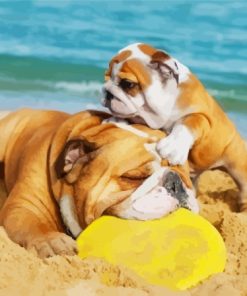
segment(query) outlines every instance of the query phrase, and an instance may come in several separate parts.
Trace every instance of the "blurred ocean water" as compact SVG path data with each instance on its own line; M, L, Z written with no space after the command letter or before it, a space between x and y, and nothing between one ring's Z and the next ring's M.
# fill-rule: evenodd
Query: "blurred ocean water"
M235 122L242 134L247 136L247 1L228 0L208 1L180 0L168 1L138 1L120 0L110 1L44 0L22 1L0 1L0 109L13 109L26 106L37 108L51 108L74 112L87 108L99 108L104 71L107 67L109 59L120 49L132 42L145 42L167 51L189 67L198 76Z

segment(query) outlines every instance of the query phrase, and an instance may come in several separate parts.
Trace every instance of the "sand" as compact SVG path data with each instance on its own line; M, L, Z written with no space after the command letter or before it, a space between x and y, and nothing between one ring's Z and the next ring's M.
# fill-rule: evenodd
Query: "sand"
M122 267L113 266L102 260L90 259L82 260L76 256L72 257L65 257L57 256L44 260L39 259L18 245L9 240L3 228L0 228L0 296L15 295L49 295L53 296L58 295L81 295L85 296L98 295L119 295L123 296L127 295L140 296L152 295L156 296L165 295L196 295L205 296L203 295L224 296L247 295L247 215L241 214L236 212L237 209L236 200L238 193L236 186L230 177L224 173L217 171L212 172L206 172L198 179L198 197L201 208L201 214L213 224L218 229L225 241L228 253L228 262L224 273L218 274L213 276L194 288L184 292L170 292L163 288L151 286L132 272ZM105 273L110 273L110 280L105 277ZM0 189L0 197L4 195ZM3 199L0 199L0 207L1 205Z

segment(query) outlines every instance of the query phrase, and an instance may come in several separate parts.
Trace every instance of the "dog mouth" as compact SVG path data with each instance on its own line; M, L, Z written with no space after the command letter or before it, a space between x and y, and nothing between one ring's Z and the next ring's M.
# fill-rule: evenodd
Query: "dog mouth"
M142 184L138 190L144 189L143 190L142 194L144 197L147 193L151 198L153 194L155 197L163 196L168 196L173 199L181 207L189 208L188 203L188 199L189 197L182 180L177 173L166 168L161 168L158 172L154 174L146 180L146 184Z
M152 175L145 180L133 193L129 198L112 208L113 214L121 218L127 219L144 220L149 220L161 218L181 207L188 209L194 212L198 212L198 205L193 190L187 189L180 177L177 173L167 168L162 167Z
M179 175L176 172L172 171L167 172L169 173L164 174L163 178L159 181L159 183L155 185L155 183L153 184L154 186L149 189L146 189L146 193L144 191L143 194L144 196L147 193L154 192L161 193L161 192L165 194L165 191L179 203L179 206L185 208L189 209L189 207L187 203L189 196L185 189L183 182ZM143 184L147 178L134 178L134 180L136 180L141 181ZM161 190L162 186L166 190ZM129 179L133 180L133 177Z
M115 116L121 118L128 118L135 117L137 113L137 110L133 110L133 106L129 106L128 103L124 102L124 100L122 100L115 94L105 89L104 92L104 96L101 101L102 105L107 108L109 109L113 116Z

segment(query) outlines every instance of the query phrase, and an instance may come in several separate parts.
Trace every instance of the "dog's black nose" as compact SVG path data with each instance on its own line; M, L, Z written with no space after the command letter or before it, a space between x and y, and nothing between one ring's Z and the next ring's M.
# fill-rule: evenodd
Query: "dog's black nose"
M178 174L174 172L169 172L166 176L164 181L163 184L163 185L170 194L179 201L179 204L181 207L188 208L187 203L188 196L186 192L182 183L182 181Z
M110 100L114 98L113 94L107 90L105 90L105 99L110 101Z

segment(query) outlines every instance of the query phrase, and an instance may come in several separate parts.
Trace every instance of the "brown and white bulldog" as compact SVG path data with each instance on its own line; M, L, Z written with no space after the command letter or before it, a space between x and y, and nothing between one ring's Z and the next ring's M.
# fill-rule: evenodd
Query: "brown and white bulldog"
M65 234L67 229L74 238L90 223L103 214L111 214L122 218L143 220L158 218L165 215L180 206L185 207L197 212L198 208L189 175L188 164L181 166L168 166L167 161L162 160L155 151L153 141L163 138L165 133L140 125L120 126L101 122L108 118L109 114L93 111L86 111L73 115L55 111L44 111L25 109L11 113L0 120L0 160L4 165L4 180L8 194L8 198L0 212L0 225L4 226L10 238L21 245L36 252L41 258L58 254L74 254L76 249L75 241Z
M170 134L160 141L156 148L159 154L173 165L182 164L188 159L196 175L207 169L220 167L229 172L239 186L241 193L239 200L241 210L247 210L247 148L246 144L237 131L234 125L214 99L208 93L196 76L185 66L165 52L144 44L133 44L121 50L110 62L105 78L103 105L109 108L112 114L119 118L127 119L131 122L142 122L152 128L164 130Z

